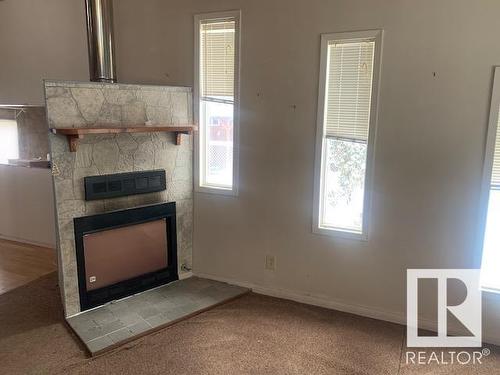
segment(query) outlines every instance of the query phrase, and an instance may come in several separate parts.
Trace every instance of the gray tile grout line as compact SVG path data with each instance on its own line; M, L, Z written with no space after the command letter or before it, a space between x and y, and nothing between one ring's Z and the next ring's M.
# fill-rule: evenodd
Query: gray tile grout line
M139 315L140 320L130 325L125 326L115 330L109 332L105 334L84 342L85 343L90 343L90 342L107 336L118 331L127 328L128 330L131 326L141 322L141 319L144 322L150 327L148 328L153 328L150 323L140 316Z

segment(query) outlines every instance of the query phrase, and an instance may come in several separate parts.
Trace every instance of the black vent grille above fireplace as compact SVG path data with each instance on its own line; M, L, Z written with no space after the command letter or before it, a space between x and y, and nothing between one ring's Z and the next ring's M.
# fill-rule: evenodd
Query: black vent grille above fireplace
M84 177L85 191L85 200L93 200L120 197L123 196L147 193L162 191L166 189L166 174L164 170L155 170L151 171L135 172Z

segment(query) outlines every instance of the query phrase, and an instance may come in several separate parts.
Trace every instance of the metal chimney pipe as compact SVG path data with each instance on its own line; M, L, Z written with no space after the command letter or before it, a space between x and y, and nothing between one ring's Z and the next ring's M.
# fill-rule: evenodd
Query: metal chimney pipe
M86 0L87 27L88 39L89 62L90 80L97 82L107 82L112 83L116 82L116 76L114 54L113 17L113 5L112 0Z

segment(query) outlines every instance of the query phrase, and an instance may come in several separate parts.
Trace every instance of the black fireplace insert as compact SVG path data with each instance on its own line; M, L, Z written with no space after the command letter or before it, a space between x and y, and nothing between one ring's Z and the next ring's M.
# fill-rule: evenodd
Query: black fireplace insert
M178 279L177 263L176 208L175 202L171 202L134 208L78 218L74 219L76 253L80 303L82 311L98 306L110 301L118 299L162 285Z

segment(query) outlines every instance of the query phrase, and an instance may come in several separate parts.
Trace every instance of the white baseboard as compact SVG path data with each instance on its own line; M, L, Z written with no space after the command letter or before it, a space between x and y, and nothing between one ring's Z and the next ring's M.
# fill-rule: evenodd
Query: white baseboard
M326 296L315 295L283 289L263 286L248 282L218 276L204 273L194 272L194 276L200 277L235 285L251 289L254 293L290 300L297 302L321 307L348 313L364 317L390 322L406 326L406 312L400 312L388 311L361 305L350 304L343 301L336 300ZM426 319L419 319L421 328L433 331L437 325L437 322ZM495 345L500 346L500 339L483 335L483 342ZM449 331L459 331L452 328Z
M232 279L219 277L214 275L195 272L195 276L206 278L231 284L251 289L254 293L290 300L297 302L326 308L349 313L357 315L399 324L405 324L406 318L403 314L375 309L365 306L350 304L329 298L325 296L321 296L292 291L283 289L261 286L248 282L243 282Z
M54 249L56 248L55 244L51 244L42 242L33 241L21 238L0 234L0 239L2 239L10 241L23 243L42 247Z

